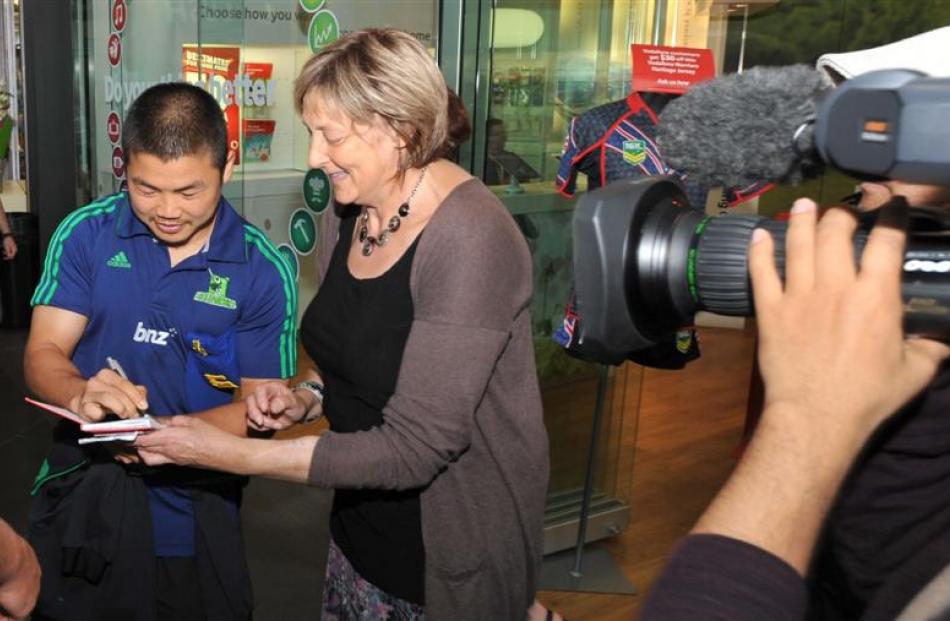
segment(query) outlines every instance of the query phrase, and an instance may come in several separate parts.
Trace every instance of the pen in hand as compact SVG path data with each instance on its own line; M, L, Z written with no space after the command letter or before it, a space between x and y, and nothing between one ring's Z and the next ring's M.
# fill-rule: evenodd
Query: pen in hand
M109 355L106 359L109 368L123 379L129 381L130 381L128 376L119 362L114 358ZM140 410L140 412L143 416L147 418L151 418L147 412Z

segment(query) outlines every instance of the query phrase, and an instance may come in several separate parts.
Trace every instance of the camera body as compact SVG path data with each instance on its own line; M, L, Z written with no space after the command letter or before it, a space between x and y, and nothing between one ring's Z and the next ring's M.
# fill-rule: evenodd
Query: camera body
M591 359L616 365L642 350L671 339L678 328L691 324L696 311L705 310L725 315L748 316L753 314L752 290L748 275L747 250L754 228L767 228L776 240L776 263L783 274L785 224L758 216L708 216L690 206L680 182L669 176L616 182L581 197L574 215L574 264L577 310L585 326L579 342ZM914 71L890 70L864 74L831 91L819 105L813 128L807 123L802 130L814 131L815 147L825 162L863 179L893 178L911 182L950 186L950 90L950 80L927 78ZM906 331L944 340L950 338L950 222L944 209L912 209L911 227L903 273ZM855 237L855 257L858 261L874 216L870 216Z

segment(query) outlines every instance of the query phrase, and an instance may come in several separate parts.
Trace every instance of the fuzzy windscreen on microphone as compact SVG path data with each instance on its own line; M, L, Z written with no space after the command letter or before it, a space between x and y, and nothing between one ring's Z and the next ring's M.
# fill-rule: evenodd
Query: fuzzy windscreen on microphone
M796 136L796 132L805 121L814 118L817 104L823 94L832 87L827 77L805 64L781 67L754 67L742 73L722 76L697 85L677 100L670 102L662 112L657 130L657 141L666 160L678 171L703 184L727 187L745 187L757 182L798 183L821 173L822 163L815 148L811 124Z

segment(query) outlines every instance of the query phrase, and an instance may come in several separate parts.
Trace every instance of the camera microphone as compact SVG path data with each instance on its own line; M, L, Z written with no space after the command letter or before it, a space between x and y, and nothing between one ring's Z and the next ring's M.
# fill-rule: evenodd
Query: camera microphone
M759 182L797 183L820 175L823 165L815 144L813 125L819 100L834 87L825 75L805 64L782 67L756 67L742 73L726 75L698 84L679 98L669 103L661 113L657 133L657 142L670 165L690 178L708 186L743 187Z
M699 84L663 110L656 138L665 158L676 170L693 180L725 187L744 187L757 182L797 183L821 174L824 162L856 178L874 180L895 179L907 182L950 186L950 125L946 121L950 116L950 78L928 78L917 71L897 69L865 73L834 88L826 75L805 65L782 67L756 67L744 73L727 75Z

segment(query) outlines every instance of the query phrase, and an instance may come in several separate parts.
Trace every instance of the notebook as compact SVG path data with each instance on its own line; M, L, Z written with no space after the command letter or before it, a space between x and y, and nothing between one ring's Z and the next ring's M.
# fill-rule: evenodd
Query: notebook
M81 418L76 414L65 408L46 403L26 397L25 401L31 404L79 425L80 430L91 435L77 439L79 445L101 442L120 441L129 442L133 441L143 432L162 428L163 426L157 419L147 414L136 418L113 420L95 423L91 423Z

